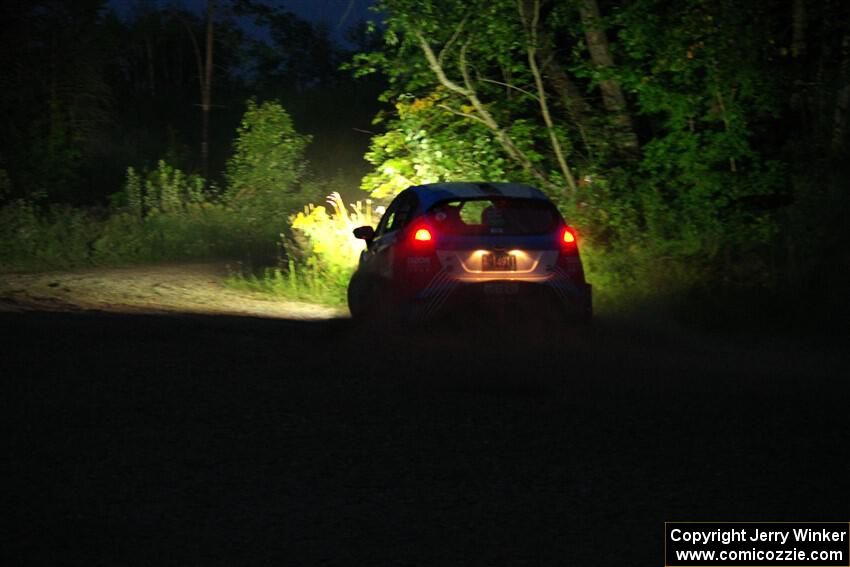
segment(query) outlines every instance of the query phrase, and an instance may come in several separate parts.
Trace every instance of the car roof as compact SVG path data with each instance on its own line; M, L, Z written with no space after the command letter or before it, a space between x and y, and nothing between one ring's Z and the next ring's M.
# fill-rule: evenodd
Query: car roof
M437 202L449 200L496 197L533 199L550 201L543 192L531 186L516 183L494 182L444 182L419 185L410 187L406 190L415 193L419 199L424 209L428 209Z

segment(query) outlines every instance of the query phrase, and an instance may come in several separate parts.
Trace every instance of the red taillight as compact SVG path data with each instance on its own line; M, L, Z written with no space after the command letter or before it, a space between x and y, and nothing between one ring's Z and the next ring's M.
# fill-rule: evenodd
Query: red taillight
M576 233L571 227L565 226L562 230L560 241L560 251L558 257L558 265L565 273L567 277L576 282L585 283L583 268L579 256Z
M404 297L412 297L428 285L440 268L440 264L436 251L436 233L433 228L421 224L412 226L404 237L406 245L399 247L398 252L395 256L397 264L395 268L399 275L400 291Z
M430 231L425 228L420 228L415 231L413 239L416 241L425 242L432 240L432 236Z

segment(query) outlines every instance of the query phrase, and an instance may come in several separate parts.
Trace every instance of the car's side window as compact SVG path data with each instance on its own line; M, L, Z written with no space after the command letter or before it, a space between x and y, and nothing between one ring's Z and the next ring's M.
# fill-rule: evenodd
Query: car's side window
M398 230L406 226L412 219L416 206L417 200L414 194L407 194L398 202L398 207L393 217L388 223L387 228L387 232Z
M402 228L411 220L416 208L417 200L414 194L406 194L392 202L383 216L376 230L376 237L384 234L393 232Z
M382 236L387 230L388 224L393 221L395 215L398 208L398 201L393 201L389 206L381 218L375 232L376 237Z

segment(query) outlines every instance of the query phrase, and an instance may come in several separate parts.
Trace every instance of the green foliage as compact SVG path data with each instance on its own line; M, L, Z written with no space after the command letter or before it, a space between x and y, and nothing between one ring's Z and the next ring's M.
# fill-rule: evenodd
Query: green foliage
M28 268L49 267L71 267L89 259L92 254L92 245L101 234L101 222L93 212L57 205L41 207L32 201L21 199L17 199L0 208L0 267Z
M180 170L170 165L163 160L159 160L156 169L141 176L131 167L127 168L126 178L124 190L111 196L113 204L124 209L137 218L142 218L152 213L184 213L193 205L216 202L215 193L205 191L205 180L197 175L186 175Z
M249 100L234 142L234 156L228 161L226 175L228 184L227 199L231 205L252 218L264 221L270 218L290 213L301 205L308 198L300 190L300 184L306 168L304 153L311 137L297 133L287 111L277 101L266 101L258 106L254 100Z
M572 196L550 189L565 186L549 142L527 53L528 29L513 0L487 2L384 0L379 6L387 15L383 51L358 55L353 64L363 73L384 70L391 82L385 98L395 104L396 115L387 122L388 132L375 137L367 158L374 167L361 186L377 198L392 197L408 185L432 181L486 179L540 183L505 152L466 96L446 87L427 60L419 36L431 46L449 80L474 91L511 140L547 179L543 187L583 236L588 272L601 296L675 294L706 281L728 285L764 285L768 280L765 257L776 229L773 216L751 204L783 191L784 166L774 158L766 158L757 143L767 135L763 127L781 111L781 74L771 67L777 55L771 7L730 1L687 0L679 3L641 0L616 7L601 22L612 40L613 65L601 68L589 60L583 23L575 3L560 3L543 12L534 46L541 57L589 94L576 114L576 101L567 101L551 67L543 76L548 103L556 121L555 131L579 184ZM632 120L642 125L640 153L618 152L617 119L593 94L603 81L616 82L627 94Z
M205 191L203 180L160 161L156 170L140 173L128 167L125 188L113 196L111 209L105 210L85 209L62 205L46 205L34 200L18 199L0 208L0 266L31 269L62 268L85 265L122 264L191 258L228 257L251 261L264 256L273 257L275 240L283 224L269 227L252 222L224 203L212 192Z
M139 175L133 168L128 168L124 191L113 195L113 210L102 224L102 234L92 245L94 262L119 263L129 261L205 257L234 254L240 247L239 241L245 230L245 223L219 199L215 191L205 189L205 181L197 175L188 175L160 159L157 169Z
M226 280L227 285L234 288L297 301L306 301L330 305L344 305L346 301L346 292L350 271L345 272L329 271L314 258L310 258L305 262L300 264L290 259L285 269L277 268L265 268L260 275L237 273L230 274Z
M396 113L388 123L388 133L375 138L367 158L377 169L364 180L364 187L378 197L392 196L402 189L406 181L473 180L480 179L534 182L554 196L563 194L564 186L548 131L543 122L537 91L526 51L531 42L515 0L421 2L409 0L383 0L377 7L386 14L385 51L355 56L353 64L360 74L381 70L389 77L390 88L382 96L395 105ZM553 129L570 162L577 157L573 150L580 130L567 122L561 122ZM426 59L422 41L433 51L447 79L441 81ZM565 111L562 101L550 92L547 99L556 117ZM524 155L522 160L506 149L504 138ZM541 33L541 42L551 48L551 37ZM457 89L474 91L477 102ZM531 163L539 175L528 170Z
M3 118L3 135L0 139L0 159L14 182L14 197L32 197L37 194L46 194L55 201L80 199L90 190L88 174L98 166L99 136L109 118L110 95L103 55L105 43L98 13L103 7L101 3L88 0L71 3L11 0L4 7L4 13L14 14L16 25L5 28L0 40L0 68L4 69L2 91L0 95L0 114Z
M365 244L352 235L353 229L360 226L377 224L383 211L382 207L373 207L371 200L360 201L346 205L339 193L334 192L326 198L327 205L308 204L301 211L290 217L291 237L283 236L279 243L278 267L262 269L259 273L242 272L231 274L228 280L230 285L237 288L260 292L295 300L305 300L334 305L345 304L347 286Z
M755 128L778 112L778 86L765 61L770 60L772 47L762 7L751 4L691 0L662 8L656 0L641 0L618 13L619 36L625 55L618 79L634 93L638 111L660 125L654 136L643 145L643 157L635 174L638 199L634 204L643 230L652 238L656 258L673 257L705 271L708 279L711 265L719 272L730 274L729 258L737 258L767 244L774 231L769 215L746 204L756 198L772 195L783 189L782 168L778 161L765 159L754 146ZM752 284L762 269L758 266L741 276Z
M355 266L363 247L363 242L355 238L352 233L355 228L366 225L374 226L379 218L378 211L373 211L371 200L359 201L346 207L344 202L338 192L327 197L328 207L310 204L304 207L304 210L291 217L291 228L306 238L308 245L301 247L306 256L315 256L321 264L331 270L350 270Z
M471 120L459 119L441 108L449 98L444 91L438 90L420 98L401 96L395 104L398 118L390 122L388 131L373 138L370 150L365 157L376 169L364 177L361 187L377 199L390 199L408 186L441 181L466 180L483 180L498 181L507 180L506 170L509 166L493 140L492 135L485 127Z
M373 209L371 199L346 205L338 193L332 193L326 200L328 206L309 204L290 218L293 237L280 242L281 252L280 267L265 269L258 275L232 274L228 281L236 287L258 291L297 300L307 300L330 304L341 304L345 303L347 286L364 244L352 235L353 229L360 226L377 224L383 208Z
M85 265L111 265L191 258L225 258L238 260L246 272L232 275L227 281L233 286L293 299L333 304L344 304L347 284L363 245L352 233L354 227L377 222L382 208L373 209L371 200L346 205L338 192L329 195L326 206L309 204L288 219L270 215L268 224L247 216L215 191L205 189L203 180L160 161L155 170L138 172L128 167L124 189L113 195L109 210L83 209L56 205L48 206L32 200L16 199L0 209L0 267L20 269L66 268ZM279 260L277 268L256 268L274 261L275 254ZM324 185L314 181L314 188Z

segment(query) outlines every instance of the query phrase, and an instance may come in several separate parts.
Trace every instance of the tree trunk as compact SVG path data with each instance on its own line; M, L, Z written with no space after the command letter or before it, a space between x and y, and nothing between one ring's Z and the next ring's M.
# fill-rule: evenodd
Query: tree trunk
M213 23L215 7L215 0L207 0L206 45L204 72L201 97L202 117L201 150L202 174L205 180L208 178L209 168L209 117L211 106L211 95L213 60L213 43L214 33Z
M465 97L471 104L475 110L474 114L463 115L467 118L476 120L483 124L492 131L505 152L521 166L525 171L536 179L545 187L553 191L563 190L552 182L528 157L514 142L508 133L495 119L478 97L472 82L466 60L466 51L468 43L461 48L458 59L459 69L463 77L464 87L448 78L441 63L441 59L434 52L423 34L418 31L415 33L429 66L440 84L450 91ZM445 47L441 53L446 52Z
M549 111L546 94L541 73L537 61L538 27L540 16L540 0L519 0L517 4L520 16L527 34L526 49L529 66L534 78L537 91L537 97L550 140L550 143L558 161L559 167L569 190L567 194L568 198L576 194L576 185L574 177L565 157Z
M148 88L151 95L156 95L155 82L155 72L153 48L150 37L146 35L145 40L146 67L148 76Z
M585 29L586 39L591 60L596 67L603 70L613 68L614 64L606 35L600 24L601 17L596 0L580 0L579 5L580 16ZM613 117L613 121L620 134L622 147L630 151L636 151L638 147L638 142L631 119L626 109L625 98L618 82L610 77L599 82L604 106Z
M806 37L807 19L807 14L805 6L805 0L793 0L792 9L792 35L791 52L794 62L794 73L795 77L791 93L790 102L791 108L800 113L801 124L806 121L801 118L804 111L804 90L807 71L805 63L805 56L807 49Z
M593 148L587 134L589 119L592 109L585 99L581 90L557 62L552 50L544 44L539 50L544 66L543 70L546 80L557 95L566 111L566 117L579 131L585 150L590 158L593 159Z
M792 13L792 44L791 48L792 56L796 59L801 57L805 54L806 48L805 34L807 17L806 15L805 0L793 0Z
M550 48L544 44L540 46L539 51L541 59L544 63L543 70L548 83L562 101L571 120L576 123L584 123L590 111L590 107L585 99L581 90L556 61L556 57Z
M842 40L841 53L841 64L839 74L839 84L837 89L834 113L831 145L833 157L838 158L842 155L843 150L845 146L848 116L848 112L850 112L850 34L845 30Z

